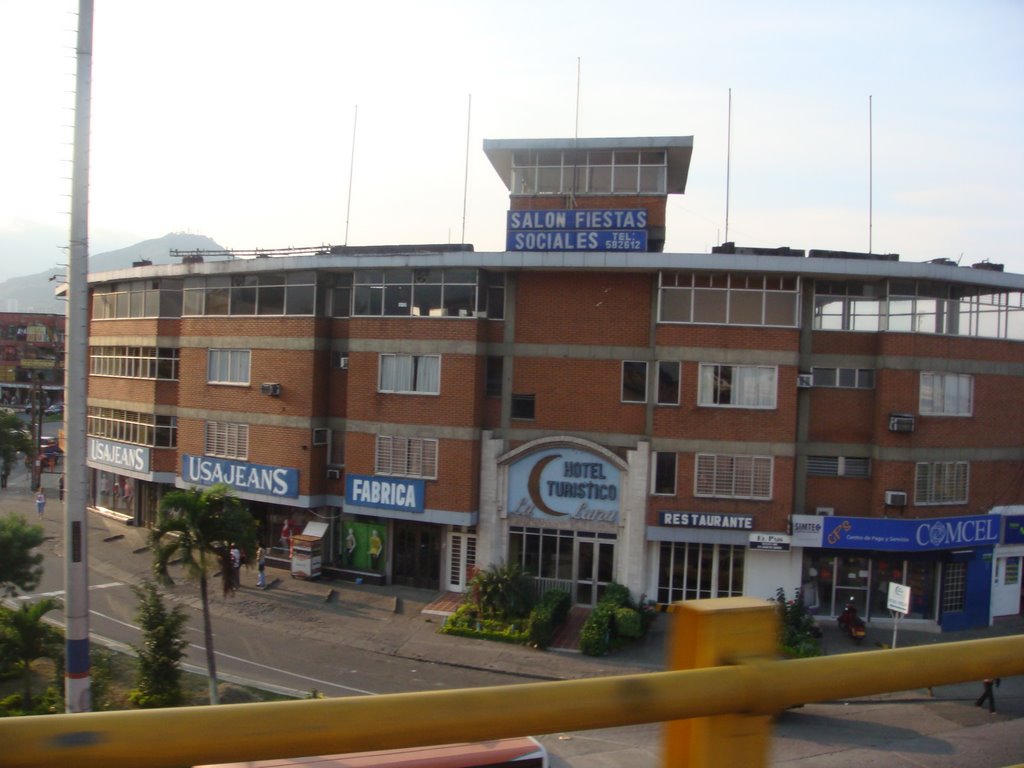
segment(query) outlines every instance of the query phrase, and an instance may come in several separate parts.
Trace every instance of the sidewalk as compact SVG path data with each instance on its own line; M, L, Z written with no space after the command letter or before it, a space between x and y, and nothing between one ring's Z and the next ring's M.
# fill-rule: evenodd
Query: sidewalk
M248 566L242 572L242 588L232 597L223 597L218 589L212 590L211 611L229 620L256 624L279 621L301 626L303 633L337 644L387 655L463 667L506 672L542 680L567 679L648 672L664 669L670 614L659 615L645 638L600 659L565 650L542 651L510 644L441 635L436 632L445 617L423 611L445 593L398 586L379 586L349 582L293 579L284 569L267 567L267 590L255 589L256 569ZM148 532L91 512L88 517L90 567L112 579L133 585L151 576L152 559L146 543ZM942 633L899 628L896 645L902 647L1024 633L1024 618L1016 616L984 629ZM822 643L825 654L867 652L890 646L893 629L868 625L868 637L858 647L830 621L823 621ZM8 488L0 492L0 513L17 512L34 522L37 518L27 477L13 474ZM63 508L57 497L58 475L44 475L43 483L48 499L44 523L48 537L63 538ZM193 584L183 581L165 590L172 600L199 607L199 595Z

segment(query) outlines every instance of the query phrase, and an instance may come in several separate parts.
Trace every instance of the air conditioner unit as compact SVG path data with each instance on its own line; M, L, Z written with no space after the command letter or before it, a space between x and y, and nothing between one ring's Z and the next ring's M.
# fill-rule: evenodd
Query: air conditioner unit
M330 434L329 429L323 428L314 428L313 431L313 440L312 438L313 445L325 445L329 442Z
M339 359L338 367L342 370L347 370L349 363L349 359L348 355L342 355Z
M889 417L889 431L907 433L913 432L915 428L915 417L911 414L902 414L892 413Z
M817 507L815 510L815 514L819 516L834 516L834 507Z
M903 507L907 505L908 497L906 491L886 490L884 496L885 505L890 506Z
M799 373L797 376L797 388L811 388L813 385L813 375L810 373Z
M260 392L262 395L275 396L279 396L281 392L281 385L278 383L262 383L260 386Z
M326 472L327 479L336 480L340 478L340 470L336 469L328 468Z

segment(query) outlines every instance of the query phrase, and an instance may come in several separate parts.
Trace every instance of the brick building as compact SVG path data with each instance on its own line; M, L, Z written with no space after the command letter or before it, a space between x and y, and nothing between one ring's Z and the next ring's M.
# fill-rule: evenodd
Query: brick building
M63 402L65 318L62 314L16 313L0 313L0 406L26 409L32 404L34 390L41 390L43 406Z
M510 191L506 251L480 254L468 246L338 247L202 254L181 265L149 266L91 276L88 437L92 506L146 526L166 489L225 481L248 503L274 556L287 560L300 530L319 536L323 568L340 576L459 591L474 568L514 560L535 576L541 589L567 588L577 603L592 604L612 580L657 603L740 594L773 597L778 587L801 593L814 612L835 616L850 599L870 621L889 620L885 596L891 582L911 589L907 621L944 628L985 625L996 615L1020 612L1024 500L1024 278L989 264L902 263L897 256L721 246L709 254L664 254L666 199L685 190L692 138L485 141L484 151Z

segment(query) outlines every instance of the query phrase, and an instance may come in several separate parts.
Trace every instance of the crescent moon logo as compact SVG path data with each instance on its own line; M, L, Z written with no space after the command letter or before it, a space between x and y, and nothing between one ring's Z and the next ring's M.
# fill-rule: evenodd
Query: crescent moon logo
M528 492L533 505L539 510L549 515L556 516L566 516L567 513L559 512L551 508L542 500L540 490L540 477L545 467L551 462L561 457L560 453L544 457L537 461L530 473L528 481Z

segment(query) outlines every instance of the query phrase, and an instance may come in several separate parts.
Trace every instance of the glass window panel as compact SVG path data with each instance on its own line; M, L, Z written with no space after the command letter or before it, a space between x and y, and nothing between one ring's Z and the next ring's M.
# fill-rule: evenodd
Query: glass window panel
M772 326L794 327L798 325L797 320L798 293L789 293L767 292L764 297L764 324Z
M742 291L732 290L729 295L729 323L745 325L761 325L763 316L763 293L759 291Z
M475 284L463 285L457 285L445 284L444 289L444 310L446 316L472 316L475 302Z
M640 361L624 361L622 365L622 383L621 398L623 402L642 403L647 401L647 363Z
M404 284L392 285L388 284L384 291L384 315L391 316L405 316L410 315L412 311L411 302L412 289L411 284Z
M258 290L258 297L257 302L258 314L263 315L279 315L284 314L285 304L285 288L281 285L261 285Z
M315 314L315 287L311 285L289 285L286 291L286 304L285 313L289 315L311 315Z
M693 303L693 323L709 323L724 324L726 319L727 292L723 290L694 290Z
M657 403L663 405L678 405L680 401L680 363L676 361L659 361L658 366L658 378Z
M660 292L660 322L691 322L692 291L688 289L663 288Z
M353 315L358 316L381 316L383 307L383 287L357 286L355 289L354 298Z

